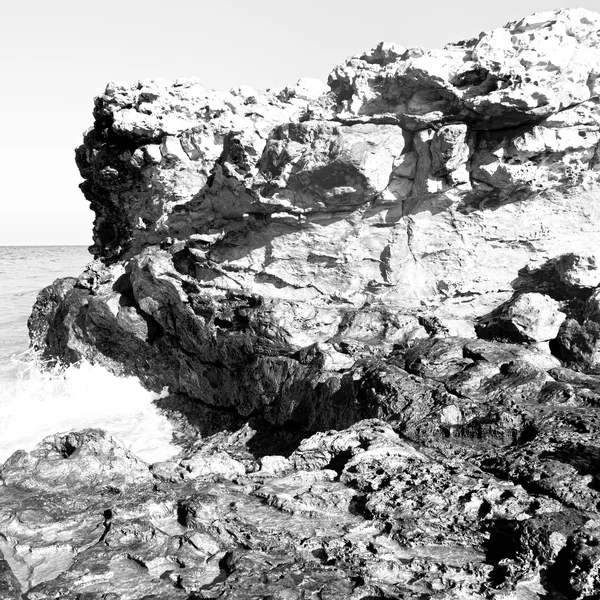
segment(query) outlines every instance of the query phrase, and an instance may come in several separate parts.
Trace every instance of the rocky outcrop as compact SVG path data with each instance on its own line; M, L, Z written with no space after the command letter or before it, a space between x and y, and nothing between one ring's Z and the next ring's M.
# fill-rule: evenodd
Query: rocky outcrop
M344 418L312 410L341 388L342 372L433 334L423 323L439 323L438 334L488 337L526 343L545 343L558 337L559 357L575 367L595 368L596 322L579 305L594 289L595 259L588 254L597 239L596 149L599 135L596 86L598 16L580 9L536 15L465 42L428 52L384 44L332 71L329 93L306 81L274 94L242 88L223 94L205 91L196 81L149 81L130 87L112 85L95 101L95 123L77 153L84 191L96 213L94 253L101 259L75 282L63 282L43 293L32 318L33 337L49 356L71 361L83 356L141 376L148 386L184 395L211 406L234 409L243 417L261 413L273 423L284 423L302 413L306 426L341 426ZM357 409L344 405L349 422L354 422Z
M151 466L135 485L122 485L97 462L81 461L89 453L118 470L130 461L119 442L94 430L76 431L77 450L67 456L48 453L48 448L71 443L68 438L49 438L30 454L11 460L2 468L3 498L0 506L1 548L17 589L33 599L60 598L134 599L141 598L252 598L264 596L303 598L317 594L330 598L504 598L537 598L545 594L557 598L587 598L597 590L598 522L592 517L599 492L587 485L596 472L598 450L583 433L575 436L584 441L545 439L544 453L527 442L501 453L490 450L468 460L451 451L416 446L383 421L363 421L343 431L324 432L305 439L289 457L251 454L248 443L258 432L248 426L236 435L219 434L205 440L185 457ZM55 487L48 487L39 477L39 471L56 473ZM13 477L18 459L21 482L29 477L27 496ZM202 455L214 457L198 470ZM530 479L535 472L548 474L540 479Z
M96 259L80 277L58 281L41 292L29 322L33 344L48 360L100 362L117 373L133 373L154 390L170 389L160 402L185 433L186 457L146 469L120 451L114 454L142 477L133 487L119 483L126 514L145 523L133 534L125 527L113 547L71 551L112 571L122 567L127 580L160 582L160 597L199 597L462 598L591 598L598 588L596 462L600 381L600 278L597 257L600 206L598 185L600 16L581 9L538 14L435 52L384 43L334 69L327 89L307 79L281 91L261 92L242 87L225 94L205 91L197 81L145 81L133 86L110 85L95 102L94 123L77 152L83 191L96 215L92 250ZM18 493L42 488L61 504L62 494L44 482L97 469L97 452L111 452L113 440L82 442L95 434L76 434L83 449L65 458L65 439L48 440L31 455L15 455L3 468L4 485ZM18 576L31 597L63 597L87 571L66 560L49 578ZM116 593L126 599L151 594L142 582L134 595L120 584ZM101 471L100 480L120 479L119 466ZM144 510L151 486L162 507ZM99 488L84 477L87 493L98 502ZM109 593L109 585L93 583L89 593ZM159 526L151 511L170 516Z
M418 445L401 433L395 421L363 420L342 431L321 432L292 443L295 434L266 430L255 420L233 434L221 432L197 441L179 458L147 467L128 453L117 440L95 429L47 438L32 453L17 453L0 470L3 486L0 507L0 548L6 560L0 563L13 598L49 599L228 598L283 597L376 598L590 598L598 590L598 455L600 377L569 375L570 370L556 368L551 379L525 361L502 367L494 382L470 398L488 404L491 413L476 421L466 418L467 400L446 406L439 416L450 437ZM492 362L510 349L479 341L469 349ZM121 477L130 470L135 480Z

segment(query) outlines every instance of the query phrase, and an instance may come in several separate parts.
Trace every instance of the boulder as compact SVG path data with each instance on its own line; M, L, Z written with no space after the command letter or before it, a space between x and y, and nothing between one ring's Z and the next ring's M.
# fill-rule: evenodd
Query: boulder
M580 254L570 253L560 257L556 263L556 269L560 279L565 285L576 288L597 288L600 284L600 255L596 254Z
M482 337L490 337L537 344L549 341L557 337L561 325L566 318L566 314L560 310L561 304L544 294L532 292L520 294L500 308L494 315L487 319L483 319L479 327L479 332Z
M29 453L20 450L13 454L1 467L0 475L5 486L14 487L27 490L51 490L61 489L65 492L81 487L112 487L117 489L133 484L149 483L152 479L148 466L128 451L118 439L103 430L95 429L85 429L64 434L57 434L47 437Z

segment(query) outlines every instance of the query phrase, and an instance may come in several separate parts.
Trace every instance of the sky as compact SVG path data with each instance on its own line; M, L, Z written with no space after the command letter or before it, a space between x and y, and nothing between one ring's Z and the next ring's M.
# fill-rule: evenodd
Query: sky
M581 7L600 11L600 0L506 0L490 3L479 0L426 0L408 3L401 0L304 0L300 2L281 0L143 0L24 0L3 3L0 13L0 60L2 79L0 91L0 245L90 245L93 215L78 186L81 181L74 160L74 149L81 143L82 133L92 125L93 98L102 93L108 81L134 82L146 78L199 77L205 87L226 91L239 84L257 88L282 87L302 77L316 77L326 81L329 72L344 59L386 40L429 49L479 34L534 12L570 7Z

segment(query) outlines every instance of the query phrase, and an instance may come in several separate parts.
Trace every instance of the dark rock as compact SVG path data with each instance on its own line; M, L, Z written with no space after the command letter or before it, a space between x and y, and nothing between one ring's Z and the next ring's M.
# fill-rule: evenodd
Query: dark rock
M0 552L0 600L12 600L16 599L20 600L22 597L22 592L21 587L17 579L13 573L7 561L3 557Z

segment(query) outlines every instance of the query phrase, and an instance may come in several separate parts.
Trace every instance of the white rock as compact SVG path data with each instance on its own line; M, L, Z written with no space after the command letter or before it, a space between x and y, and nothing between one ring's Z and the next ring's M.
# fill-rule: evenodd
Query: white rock
M524 337L535 342L543 342L548 341L556 337L560 326L566 317L565 313L561 312L559 303L545 294L535 293L526 293L520 295L510 303L506 311L506 317Z
M182 460L180 464L187 472L187 478L192 479L211 477L221 477L225 479L234 479L245 474L246 471L241 462L231 458L226 452L213 452L205 455L200 453L195 455L190 458Z
M283 456L275 455L268 455L260 458L259 461L261 467L259 473L262 474L279 474L291 470L292 466L289 460Z
M561 256L555 264L559 277L566 285L577 288L593 288L600 285L600 252L591 254L579 254L571 253Z
M457 406L453 405L448 405L441 410L440 417L441 423L447 425L453 426L461 424L463 421L463 416L461 410Z
M173 136L165 136L162 141L160 148L161 154L166 160L187 161L188 157L183 148L178 138Z

